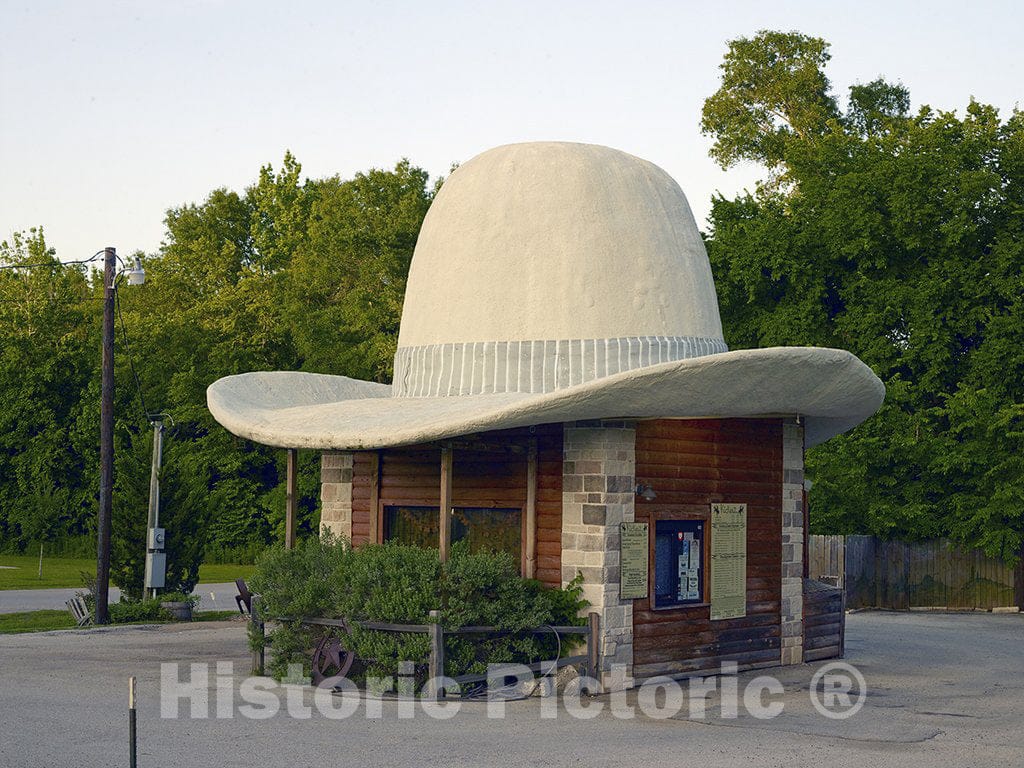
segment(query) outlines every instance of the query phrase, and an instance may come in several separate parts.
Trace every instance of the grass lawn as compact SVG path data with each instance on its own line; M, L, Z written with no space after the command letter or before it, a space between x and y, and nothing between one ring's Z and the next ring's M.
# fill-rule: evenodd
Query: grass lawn
M54 610L40 610L38 611L0 614L0 634L7 634L37 632L61 629L70 629L75 627L75 622L68 611ZM235 611L212 611L208 612L196 612L193 617L193 622L203 622L230 619L240 615ZM149 624L170 622L158 622L149 621L140 623ZM82 631L88 631L89 627L85 627Z
M8 634L75 628L75 621L68 611L54 610L41 610L37 611L0 614L0 634Z
M0 555L0 590L14 589L79 588L83 586L81 574L86 573L94 575L96 570L95 560L89 559L59 558L43 558L42 580L38 578L38 557L30 555ZM249 578L255 567L251 565L223 564L202 564L200 568L200 583L214 583L231 582L238 578ZM11 566L14 568L5 568L1 566Z

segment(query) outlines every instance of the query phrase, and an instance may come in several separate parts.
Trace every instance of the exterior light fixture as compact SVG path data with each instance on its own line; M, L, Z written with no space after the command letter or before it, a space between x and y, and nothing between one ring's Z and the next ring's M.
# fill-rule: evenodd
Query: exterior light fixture
M650 485L638 484L635 489L635 494L641 497L646 501L653 501L658 496Z
M135 256L132 267L124 271L124 275L126 276L128 285L141 285L145 283L145 271L142 266L140 258Z

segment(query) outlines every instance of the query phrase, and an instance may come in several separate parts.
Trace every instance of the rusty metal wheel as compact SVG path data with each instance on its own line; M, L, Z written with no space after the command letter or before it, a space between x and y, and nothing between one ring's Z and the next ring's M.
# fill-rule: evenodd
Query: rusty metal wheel
M341 638L337 637L332 631L322 636L314 649L312 657L312 684L318 685L329 677L344 677L351 667L355 658L354 653L344 647Z

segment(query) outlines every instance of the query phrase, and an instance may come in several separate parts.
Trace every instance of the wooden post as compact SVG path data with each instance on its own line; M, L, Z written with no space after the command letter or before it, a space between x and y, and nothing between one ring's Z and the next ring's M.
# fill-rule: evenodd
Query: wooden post
M846 607L847 603L845 590L841 593L840 602L840 607L839 648L838 658L843 658L845 655L845 640L846 618Z
M100 425L100 475L99 504L97 524L97 573L94 618L96 624L106 624L110 621L108 612L112 514L112 496L114 477L114 357L115 327L114 323L115 301L116 253L113 247L104 248L104 284L101 366Z
M260 614L260 596L255 594L251 596L250 611L250 623L251 631L259 636L260 642L259 648L252 651L251 674L260 676L264 675L265 665L265 647L266 641L265 624Z
M452 447L446 446L441 449L441 471L439 516L439 556L442 563L447 561L450 547L451 529L452 483Z
M536 577L536 559L537 530L536 507L538 466L538 456L537 439L533 437L530 441L527 458L526 508L525 512L526 516L525 566L524 573L525 577L532 579Z
M599 657L600 633L600 614L592 611L588 614L587 657L587 676L599 681L600 662Z
M444 652L443 629L440 611L432 609L429 613L430 619L430 639L431 645L428 669L428 697L437 700L444 697L445 691L439 680L444 674Z
M295 542L295 535L298 497L297 484L297 450L290 447L287 451L286 486L286 510L285 533L285 549L293 549Z
M369 544L375 544L382 543L382 536L381 513L379 501L380 495L380 451L370 452L370 466L369 470L370 484L369 523Z
M810 553L809 548L810 544L809 523L809 495L805 485L802 491L802 501L803 539L802 543L803 549L802 575L805 579L810 577Z
M1019 609L1024 613L1024 545L1019 552L1019 557L1016 568L1014 570L1014 602Z

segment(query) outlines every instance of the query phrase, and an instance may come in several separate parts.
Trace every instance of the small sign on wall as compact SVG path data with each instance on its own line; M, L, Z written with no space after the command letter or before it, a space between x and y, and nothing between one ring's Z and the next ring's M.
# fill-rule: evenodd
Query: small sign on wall
M732 504L719 503L711 505L710 577L711 581L711 620L742 617L746 615L746 554L747 532L747 504Z
M620 599L639 599L648 597L649 585L648 571L649 553L649 523L623 522L620 526Z

